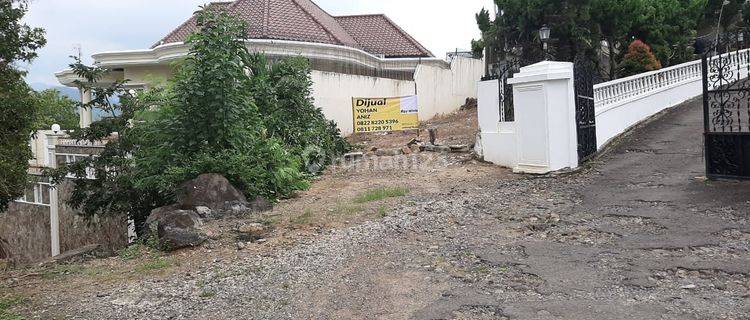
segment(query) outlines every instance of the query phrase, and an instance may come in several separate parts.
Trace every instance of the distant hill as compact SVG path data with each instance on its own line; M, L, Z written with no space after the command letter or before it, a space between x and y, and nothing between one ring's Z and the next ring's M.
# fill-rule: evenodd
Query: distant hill
M49 89L55 89L59 91L64 95L76 101L80 101L80 94L78 89L64 86L58 86L41 83L30 83L30 87L36 91L41 91Z

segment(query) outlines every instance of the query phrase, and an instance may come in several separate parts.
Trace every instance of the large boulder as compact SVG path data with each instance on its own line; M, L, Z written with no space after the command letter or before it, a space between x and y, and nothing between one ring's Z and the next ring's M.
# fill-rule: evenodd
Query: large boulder
M225 215L235 216L258 212L268 211L273 208L272 203L263 197L257 197L250 201L224 177L218 174L203 174L192 180L186 182L181 185L176 194L177 198L177 207L186 210L196 210L202 218L220 218Z
M160 243L164 249L171 250L175 250L187 247L194 247L199 245L206 241L207 237L201 229L203 223L197 212L190 210L184 210L180 209L176 206L168 206L153 210L147 219L146 223L150 231L158 237Z
M213 210L225 210L229 209L233 206L243 206L248 207L249 205L246 197L238 190L224 177L218 174L202 174L196 178L186 182L181 185L176 194L178 203L182 209L192 209L196 207L207 207Z

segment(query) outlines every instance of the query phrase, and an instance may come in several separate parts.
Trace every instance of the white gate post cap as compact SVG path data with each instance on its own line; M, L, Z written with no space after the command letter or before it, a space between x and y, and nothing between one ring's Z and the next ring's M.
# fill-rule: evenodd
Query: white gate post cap
M521 68L519 73L515 74L512 79L508 79L508 84L516 84L534 82L553 80L571 79L574 75L573 63L568 62L544 61Z

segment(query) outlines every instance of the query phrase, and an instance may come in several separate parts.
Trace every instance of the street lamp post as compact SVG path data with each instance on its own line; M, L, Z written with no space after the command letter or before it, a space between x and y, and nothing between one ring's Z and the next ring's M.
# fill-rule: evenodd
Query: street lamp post
M539 30L539 37L543 44L544 56L544 61L548 60L548 43L550 38L551 30L547 25L543 25Z
M718 51L719 40L720 42L721 27L721 23L723 12L724 7L729 4L730 4L730 0L724 0L720 9L720 12L717 24L716 32L717 32L715 47L715 53L717 49Z

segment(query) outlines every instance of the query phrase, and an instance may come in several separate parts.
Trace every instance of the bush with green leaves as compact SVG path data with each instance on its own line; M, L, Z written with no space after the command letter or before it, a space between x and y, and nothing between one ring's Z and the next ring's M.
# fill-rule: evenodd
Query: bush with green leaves
M312 82L310 74L310 65L308 60L302 57L287 58L271 64L263 54L255 54L250 57L250 67L252 71L251 84L255 100L263 117L269 136L281 140L291 153L302 160L303 170L314 172L328 164L335 157L348 151L350 147L346 140L341 137L339 129L334 122L326 119L321 109L314 106L311 91Z
M152 209L173 203L178 185L205 173L220 173L250 198L261 196L271 200L289 197L294 192L308 187L306 176L301 170L306 149L316 147L332 153L344 151L348 147L333 124L325 120L321 111L313 106L310 94L309 64L297 59L287 60L271 65L262 56L249 54L244 43L245 25L228 14L204 9L197 16L199 31L189 37L190 55L180 63L179 70L169 85L137 93L126 89L126 82L117 82L105 88L95 85L108 70L84 66L78 61L71 66L82 80L77 85L92 92L92 102L79 105L84 108L98 107L112 115L74 133L78 139L93 141L105 139L108 143L101 154L63 167L51 173L58 182L71 172L77 177L70 204L88 216L99 214L128 215L140 228ZM95 171L97 179L85 179L87 169ZM110 103L111 96L120 96L120 105Z

